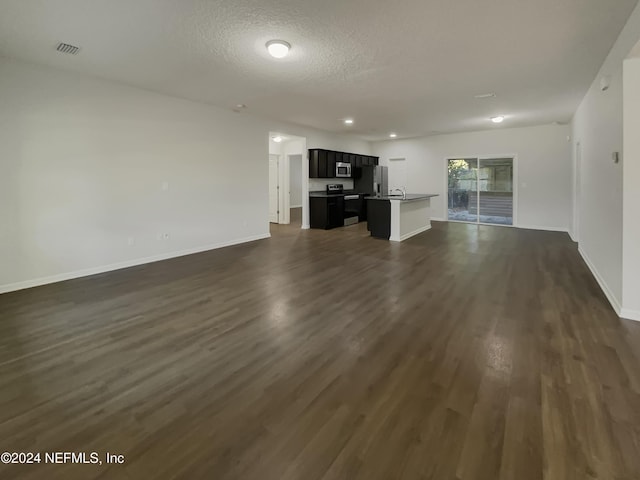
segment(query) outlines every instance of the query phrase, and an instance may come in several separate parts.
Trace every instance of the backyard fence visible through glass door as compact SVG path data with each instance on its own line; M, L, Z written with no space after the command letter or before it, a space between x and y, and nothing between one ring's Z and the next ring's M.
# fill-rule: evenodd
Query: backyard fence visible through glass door
M461 158L448 160L448 220L503 225L513 225L513 212L514 160L511 156L506 158Z

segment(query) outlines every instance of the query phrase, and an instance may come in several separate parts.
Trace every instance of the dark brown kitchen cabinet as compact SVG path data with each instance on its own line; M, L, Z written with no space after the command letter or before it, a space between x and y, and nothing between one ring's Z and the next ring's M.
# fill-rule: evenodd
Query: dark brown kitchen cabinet
M328 164L328 152L325 150L320 150L318 156L319 154L318 171L318 178L331 178L336 174L329 175Z
M309 150L309 178L319 178L319 150Z
M343 152L333 151L321 149L309 149L309 178L336 178L336 163L348 163L352 165L352 174L354 177L358 174L356 169L362 168L364 166L369 166L378 165L378 157L369 156Z
M310 197L310 228L329 229L344 226L344 196L336 195L337 196L321 197Z
M327 152L327 177L331 177L335 176L336 168L336 152L332 151L328 151L330 152Z

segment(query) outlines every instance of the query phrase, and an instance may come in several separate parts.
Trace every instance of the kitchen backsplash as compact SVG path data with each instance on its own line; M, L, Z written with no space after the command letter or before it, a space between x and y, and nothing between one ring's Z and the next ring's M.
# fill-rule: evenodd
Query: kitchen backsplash
M350 190L354 188L354 183L353 179L343 178L326 179L310 178L309 181L309 191L325 191L328 184L342 184L345 190Z

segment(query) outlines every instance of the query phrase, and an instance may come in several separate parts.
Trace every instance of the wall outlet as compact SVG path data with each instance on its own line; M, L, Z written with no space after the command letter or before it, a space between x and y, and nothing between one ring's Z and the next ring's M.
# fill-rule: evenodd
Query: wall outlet
M169 187L169 182L167 181L163 181L161 187L163 191L168 191Z
M129 246L131 246L135 245L135 238L133 237L129 237L127 242Z

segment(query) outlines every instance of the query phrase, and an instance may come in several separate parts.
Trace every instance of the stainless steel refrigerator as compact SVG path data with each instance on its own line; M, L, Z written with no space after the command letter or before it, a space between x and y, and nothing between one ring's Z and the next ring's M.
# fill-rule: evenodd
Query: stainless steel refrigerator
M360 174L354 181L354 188L356 192L371 195L388 195L388 167L384 166L362 166Z

